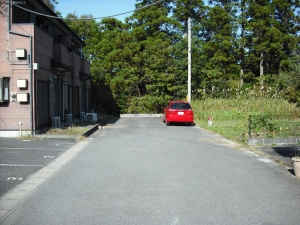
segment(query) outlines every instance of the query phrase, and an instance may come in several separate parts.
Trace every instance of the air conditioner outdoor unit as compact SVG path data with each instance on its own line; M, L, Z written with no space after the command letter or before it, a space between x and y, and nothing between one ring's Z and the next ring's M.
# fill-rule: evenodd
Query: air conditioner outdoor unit
M71 124L73 122L72 115L73 114L65 114L65 119L66 123L67 123Z
M96 122L98 120L97 115L97 113L86 113L86 117L87 121Z
M26 50L24 49L16 49L16 57L19 58L24 58L26 55Z
M52 127L56 128L60 128L60 117L52 117Z
M85 119L86 117L85 112L80 112L80 119Z

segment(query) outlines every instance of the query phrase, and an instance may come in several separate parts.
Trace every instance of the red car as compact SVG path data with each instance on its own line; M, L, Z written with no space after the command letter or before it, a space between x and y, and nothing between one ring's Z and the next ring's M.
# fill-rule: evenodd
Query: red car
M164 107L163 118L163 122L165 122L167 126L168 125L171 123L175 122L188 123L191 125L195 124L194 123L194 114L192 110L191 106L188 102L184 101L170 101L167 107L165 109Z

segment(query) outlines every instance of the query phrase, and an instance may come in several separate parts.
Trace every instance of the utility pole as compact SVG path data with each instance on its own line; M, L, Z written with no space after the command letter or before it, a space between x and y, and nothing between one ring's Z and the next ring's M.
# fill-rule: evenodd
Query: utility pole
M190 104L191 100L191 20L189 16L188 21L188 101Z

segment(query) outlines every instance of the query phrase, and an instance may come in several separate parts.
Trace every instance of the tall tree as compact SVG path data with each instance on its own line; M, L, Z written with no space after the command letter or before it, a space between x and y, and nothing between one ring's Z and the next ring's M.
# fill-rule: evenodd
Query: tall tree
M204 30L202 24L207 15L207 8L202 0L177 0L173 2L174 5L172 17L178 22L177 29L177 39L174 45L176 48L176 52L173 56L176 58L177 68L176 79L178 84L181 84L181 88L180 92L187 94L187 84L186 84L188 77L188 62L187 60L188 56L188 19L191 18L191 54L192 62L191 81L192 91L199 89L199 84L203 81L202 70L203 66L204 68L203 51L202 50L204 41L203 38Z
M294 14L295 10L295 3L278 0L274 1L266 0L260 0L250 3L248 11L248 23L247 28L248 32L247 37L247 47L249 50L248 56L249 64L253 65L253 71L259 78L261 85L266 78L266 75L278 74L280 67L280 65L285 66L288 64L286 60L290 59L292 53L295 49L300 40L296 38L299 36L299 25Z
M280 48L278 52L278 56L280 61L280 65L281 69L287 69L291 64L290 60L297 58L296 52L299 47L300 36L299 32L300 30L299 11L300 1L273 0L273 4L274 12L273 16L275 20L274 23L274 28L276 28L280 34ZM298 16L296 14L298 10Z
M139 91L138 95L133 95L128 101L134 101L135 97L141 97L148 95L151 97L152 101L159 102L160 106L158 105L151 110L155 110L160 109L164 102L171 98L174 92L178 87L174 73L176 66L172 54L174 54L174 49L172 45L177 38L175 33L176 21L168 16L171 11L170 1L163 1L157 4L151 0L138 0L136 5L137 9L133 15L127 19L127 21L131 28L134 39L140 46L139 52L137 56L138 57L137 70L135 70L135 77L140 81L139 86ZM137 10L141 7L144 7L150 6L146 9Z
M203 46L203 50L206 58L205 69L203 73L204 78L209 79L202 84L209 84L213 86L207 87L213 89L219 85L221 89L227 89L230 84L231 80L238 80L239 78L240 67L237 60L233 43L234 41L236 31L235 20L233 13L227 5L222 5L226 3L217 1L209 10L207 19L204 22L205 29L207 30L205 43Z
M132 16L128 17L125 21L132 26L134 34L138 40L144 40L148 37L163 38L167 38L172 34L173 30L173 26L175 21L168 17L172 8L170 2L172 2L171 0L167 0L156 3L158 1L152 0L137 0L136 9Z
M53 12L55 12L55 4L57 4L59 3L55 0L43 0L44 3L51 9L52 9Z

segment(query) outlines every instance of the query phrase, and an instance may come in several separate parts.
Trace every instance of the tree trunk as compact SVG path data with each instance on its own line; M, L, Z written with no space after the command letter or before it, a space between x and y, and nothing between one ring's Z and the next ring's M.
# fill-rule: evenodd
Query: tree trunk
M263 53L261 53L260 62L260 82L261 88L263 85L263 81L264 83L263 78L264 74L263 67Z

